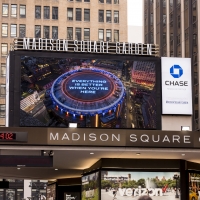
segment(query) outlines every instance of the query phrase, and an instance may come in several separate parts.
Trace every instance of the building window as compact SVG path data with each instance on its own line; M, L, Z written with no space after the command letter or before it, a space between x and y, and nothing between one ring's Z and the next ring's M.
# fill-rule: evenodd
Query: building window
M52 7L52 19L56 19L57 21L58 17L58 7Z
M12 4L11 7L11 17L17 17L17 5L16 4Z
M8 35L8 24L2 24L2 35L1 33L2 37L7 37Z
M39 25L35 25L35 38L41 38L41 26Z
M104 22L104 10L99 10L99 22Z
M1 84L0 87L0 96L5 96L6 94L6 85L5 84Z
M119 30L114 30L114 42L119 42Z
M41 19L41 6L35 6L35 18L37 19Z
M20 18L25 18L26 16L26 6L24 5L20 5Z
M4 43L2 43L1 46L1 55L3 56L7 56L8 50L8 44Z
M104 3L104 0L99 0L99 3Z
M107 10L106 13L106 22L111 23L112 19L111 18L111 10Z
M84 0L84 2L90 2L90 0Z
M49 38L50 37L49 32L50 34L50 27L48 26L44 26L43 33L43 37L45 38Z
M90 29L88 28L84 28L84 40L88 40L89 42L90 38Z
M73 21L73 8L67 8L67 19L71 21L72 19Z
M67 39L69 40L73 40L73 27L67 27Z
M19 37L22 38L26 37L26 26L27 25L21 24L19 26Z
M8 15L8 4L2 4L2 15L3 17L7 17Z
M0 107L0 118L4 118L5 117L6 109L6 105L5 104L1 104ZM1 95L4 96L6 95Z
M84 21L90 21L90 9L84 9Z
M75 0L78 2L82 2L82 0Z
M106 1L107 4L111 4L113 2L110 0L106 0Z
M81 10L82 12L81 8L76 8L76 21L81 21L81 17L82 13Z
M58 39L58 26L53 26L52 29L52 38L54 39Z
M17 25L15 24L11 24L10 31L10 36L13 37L17 37Z
M106 41L109 41L109 43L112 39L111 29L107 29L106 32Z
M119 11L114 11L114 23L119 23Z
M81 38L81 28L76 28L75 40L79 40L80 42Z
M44 19L50 19L50 7L48 6L44 6Z
M103 29L99 29L98 38L99 36L99 41L104 41L104 30Z
M114 0L114 4L119 4L119 0Z
M6 64L5 63L1 63L1 76L5 77L6 75Z

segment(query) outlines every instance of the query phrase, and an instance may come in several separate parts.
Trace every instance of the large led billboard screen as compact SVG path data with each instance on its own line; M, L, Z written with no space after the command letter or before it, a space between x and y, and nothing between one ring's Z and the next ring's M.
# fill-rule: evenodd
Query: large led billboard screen
M114 199L119 199L124 200L122 199L149 200L173 200L180 199L180 192L179 181L180 179L179 172L176 173L172 172L141 172L119 171L101 171L101 200ZM177 176L177 179L173 178Z
M21 69L20 98L20 126L38 126L61 127L68 127L69 123L77 123L79 127L125 128L150 129L157 129L159 125L158 120L160 117L158 106L160 100L159 96L160 92L157 86L160 84L156 76L159 72L158 59L144 59L143 57L135 59L120 59L119 55L117 59L97 58L75 58L67 56L62 58L48 57L20 56Z
M82 179L82 192L81 199L84 200L90 199L91 200L99 200L99 172L97 172L87 175L83 176Z

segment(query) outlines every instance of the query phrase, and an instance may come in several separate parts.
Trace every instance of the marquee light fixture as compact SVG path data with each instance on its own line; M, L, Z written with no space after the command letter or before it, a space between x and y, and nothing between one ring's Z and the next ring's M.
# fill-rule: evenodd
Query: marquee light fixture
M190 127L188 126L181 126L181 131L189 131L190 129Z
M69 123L69 128L77 128L77 123Z

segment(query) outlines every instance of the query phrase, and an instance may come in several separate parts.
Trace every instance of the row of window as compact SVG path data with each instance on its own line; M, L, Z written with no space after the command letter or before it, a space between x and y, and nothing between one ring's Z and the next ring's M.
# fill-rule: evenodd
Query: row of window
M3 23L2 25L1 32L1 36L4 37L8 37L8 27L9 25L7 23ZM17 37L17 24L10 24L10 33L10 37ZM20 24L19 27L19 37L22 38L26 36L26 25L24 24Z
M106 36L104 39L104 29L99 29L98 36L99 41L112 41L112 30L110 29L106 29L105 34L106 32ZM26 25L24 24L20 24L19 27L19 37L21 38L26 37ZM17 25L15 24L11 24L10 27L10 36L13 37L17 37ZM43 26L43 38L50 38L50 26ZM75 28L75 39L78 40L82 40L82 28ZM3 23L2 26L2 31L1 33L2 37L7 37L8 35L8 24ZM40 25L35 25L35 38L40 38L42 37L41 30L42 29ZM86 40L90 40L90 29L88 28L83 28L83 39ZM73 32L73 27L67 27L67 38L68 40L72 40L74 39ZM52 26L52 38L54 39L58 39L58 26ZM114 30L114 40L115 42L119 41L119 30Z
M110 23L112 23L112 11L110 10L106 10L106 18L104 18L104 10L99 10L98 13L98 21L101 22L105 22L103 21ZM75 13L75 20L78 21L82 21L82 9L80 8L76 8ZM67 19L70 21L74 20L73 8L67 8ZM84 21L90 21L90 9L84 9ZM113 20L114 18L113 22L115 23L119 23L119 11L113 11Z
M4 17L8 17L9 15L9 4L2 4L2 16ZM11 4L10 11L10 15L11 17L15 17L16 18L17 16L17 12L18 14L17 9L17 4ZM19 5L19 14L20 18L25 18L26 16L26 5Z
M46 19L50 19L50 6L44 6L43 9L43 18ZM82 21L82 8L76 8L75 13L75 20L78 21ZM41 19L42 12L41 11L41 6L35 6L35 18L37 19ZM20 5L19 13L21 18L25 18L26 16L26 6L24 5ZM11 7L11 17L17 17L17 4L12 4ZM70 20L74 20L73 8L67 8L67 19ZM57 20L58 20L58 7L52 7L52 19ZM2 7L2 16L8 16L9 13L8 8L8 4L3 4ZM84 21L90 21L90 9L84 9L84 17L83 15ZM106 10L106 22L111 23L112 21L112 11L110 10ZM113 18L114 23L119 23L119 11L113 11ZM99 22L104 22L104 10L99 10L98 16L99 20Z
M103 3L112 4L112 2L115 4L119 4L119 0L99 0L99 3ZM74 1L78 2L82 2L82 1L86 2L90 2L90 0L67 0L70 2L76 2Z

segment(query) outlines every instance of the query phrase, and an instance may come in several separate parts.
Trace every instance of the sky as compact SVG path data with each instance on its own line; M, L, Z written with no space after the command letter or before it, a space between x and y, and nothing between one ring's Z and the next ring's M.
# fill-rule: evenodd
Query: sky
M143 8L142 9L143 4L143 0L128 0L128 25L131 26L142 26L143 22L142 17L143 19L143 12L142 14Z

